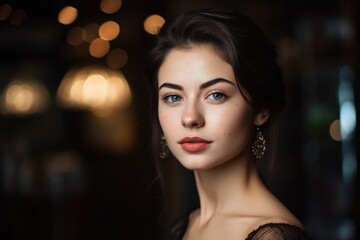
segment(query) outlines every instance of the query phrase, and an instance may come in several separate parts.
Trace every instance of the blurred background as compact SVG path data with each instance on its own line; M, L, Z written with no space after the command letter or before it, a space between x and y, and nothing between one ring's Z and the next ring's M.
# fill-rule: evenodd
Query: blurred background
M161 239L166 226L178 216L198 205L192 173L185 170L175 161L170 161L164 173L167 192L166 200L162 201L152 159L150 146L149 85L145 75L146 55L158 28L172 15L185 10L214 7L241 12L253 18L276 45L288 92L288 104L281 121L281 160L276 164L272 188L276 195L298 216L314 239L339 240L360 240L359 229L360 212L359 207L359 130L358 126L360 99L359 62L360 4L358 0L259 0L253 1L217 0L152 0L81 0L77 1L63 0L0 0L0 239L68 240L75 239Z

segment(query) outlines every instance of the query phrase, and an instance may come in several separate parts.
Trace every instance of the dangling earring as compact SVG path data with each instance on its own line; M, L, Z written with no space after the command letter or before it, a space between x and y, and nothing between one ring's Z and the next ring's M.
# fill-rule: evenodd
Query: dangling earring
M256 159L259 159L264 155L266 147L266 144L264 136L260 130L258 126L256 129L255 138L251 148L252 154Z
M162 136L160 140L160 158L163 159L167 158L169 154L169 150L166 140L164 136Z

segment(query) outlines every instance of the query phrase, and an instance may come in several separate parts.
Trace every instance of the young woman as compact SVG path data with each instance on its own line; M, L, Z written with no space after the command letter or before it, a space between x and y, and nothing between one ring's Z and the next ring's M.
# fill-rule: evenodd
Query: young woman
M271 130L275 117L285 104L281 71L276 63L276 53L273 46L265 36L258 26L247 17L239 14L209 9L182 13L166 24L160 30L154 47L150 53L150 71L154 97L154 140L156 151L162 159L167 158L167 146L173 155L186 168L194 171L201 207L175 223L169 233L168 239L193 239L197 240L226 239L284 239L295 240L310 239L301 223L265 186L257 171L255 160L262 157L266 149L270 148L271 142L265 141L264 132Z

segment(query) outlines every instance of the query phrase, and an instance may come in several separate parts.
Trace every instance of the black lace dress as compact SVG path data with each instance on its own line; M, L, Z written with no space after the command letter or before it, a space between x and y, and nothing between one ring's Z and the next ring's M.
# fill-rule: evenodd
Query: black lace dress
M304 230L294 225L283 223L268 223L261 226L254 230L247 236L245 240L312 240L308 233ZM178 219L172 227L167 235L166 240L181 240L185 234L188 224L188 216L182 217Z

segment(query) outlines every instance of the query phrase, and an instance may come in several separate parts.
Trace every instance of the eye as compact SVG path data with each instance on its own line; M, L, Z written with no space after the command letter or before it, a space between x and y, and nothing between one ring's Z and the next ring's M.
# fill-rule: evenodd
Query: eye
M220 101L225 100L225 99L227 96L221 92L217 91L213 91L215 92L211 92L207 97L207 99L216 101Z
M173 94L169 94L165 96L162 99L166 102L171 103L175 103L181 101L181 97L179 95Z

